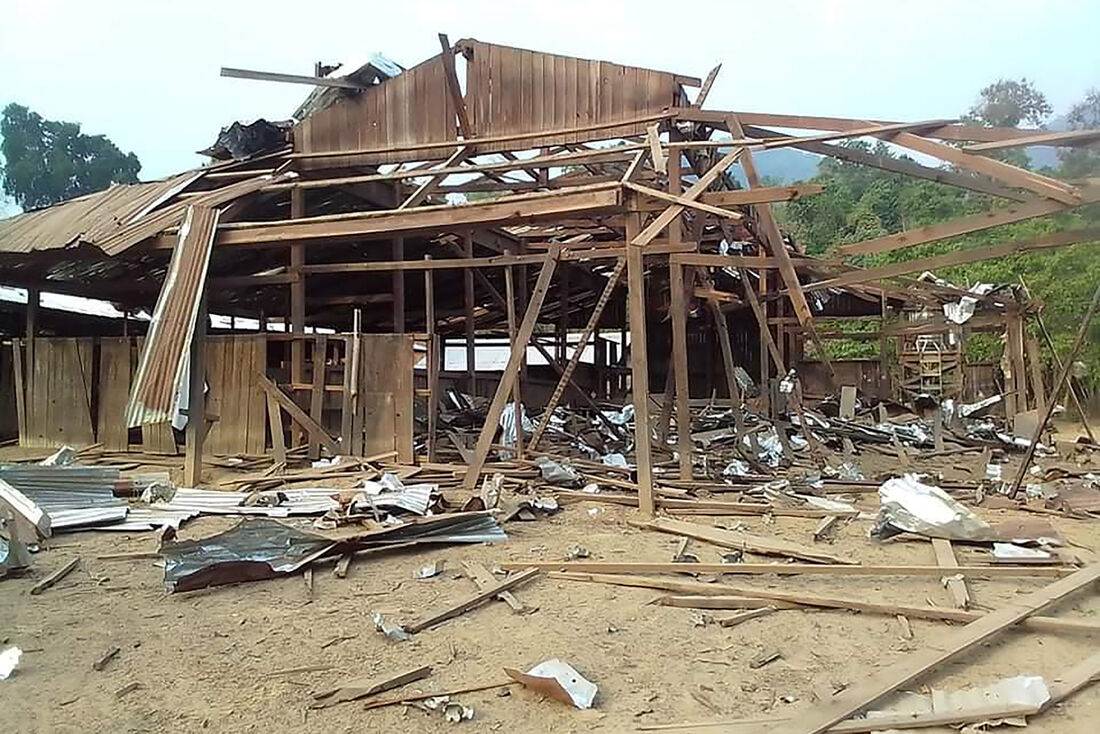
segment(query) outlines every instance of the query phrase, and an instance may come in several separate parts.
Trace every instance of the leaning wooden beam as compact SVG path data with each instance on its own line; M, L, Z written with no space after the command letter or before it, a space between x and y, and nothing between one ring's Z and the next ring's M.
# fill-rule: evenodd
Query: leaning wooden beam
M220 76L227 77L254 80L290 83L353 90L361 90L366 89L370 86L358 83L342 78L333 78L277 73L226 67L221 67Z
M820 142L802 142L795 146L798 149L883 170L899 173L918 178L1022 202L1028 202L1032 197L1002 185L984 176L938 167L924 166L906 158L898 158ZM781 134L769 130L745 125L745 129L755 136L777 136Z
M880 136L892 143L951 163L959 167L985 174L1006 184L1023 188L1045 197L1052 198L1072 206L1078 206L1081 202L1080 192L1068 184L986 157L963 152L957 148L935 142L909 132L901 132Z
M867 679L827 701L821 702L794 719L773 729L774 734L819 734L921 676L933 668L944 664L993 637L1007 628L1022 621L1100 579L1100 564L1094 564L1048 586L1017 599L994 612L988 614L958 630L939 637L933 647L904 656L898 662L877 670Z
M767 316L752 283L748 270L742 267L739 271L745 296L751 307L757 322L760 334L766 345L769 354L776 369L777 375L785 375L787 371L785 367L783 358L779 351L778 346L767 323Z
M447 178L448 174L427 172L432 175L417 187L396 209L405 209L417 206L427 198L443 180ZM459 146L451 156L440 166L445 169L455 165L467 156L469 150L467 146Z
M187 363L187 352L195 331L201 306L219 212L207 207L193 206L188 208L159 298L155 307L151 324L134 377L126 410L126 423L130 427L163 422L175 415L179 390Z
M788 186L771 186L745 190L704 192L695 201L718 207L790 201L822 193L825 186L814 184L796 184ZM665 206L656 202L642 200L637 203L639 211L655 211L664 210Z
M515 413L516 439L516 457L521 460L524 458L524 416L526 411L523 405L521 379L523 375L523 369L524 361L521 361L519 370L513 387L512 396ZM516 338L517 326L515 303L515 287L513 269L509 266L505 271L505 308L506 312L509 342L514 342ZM473 271L481 275L480 271Z
M811 116L733 111L699 110L683 107L670 109L673 116L681 120L700 122L716 125L724 125L729 115L734 114L746 125L759 125L786 128L834 131L850 130L865 127L871 124L883 125L900 124L895 121L857 119L817 116ZM1006 140L1031 135L1041 135L1047 131L1012 128L1003 128L961 124L949 124L924 132L925 136L942 139L973 141L987 141Z
M310 434L311 438L316 437L325 448L334 456L341 454L339 444L330 436L326 430L306 413L298 405L264 374L257 372L253 374L260 387L267 395L271 397L297 422Z
M648 351L645 298L644 247L640 233L641 213L631 212L627 216L626 225L627 253L626 257L627 277L627 317L629 321L630 340L631 389L635 414L635 454L640 511L645 516L653 516L655 512L652 463L651 429L649 403Z
M1100 139L1100 130L1092 129L1045 133L1017 138L982 143L970 145L963 148L966 152L975 153L983 153L1012 148L1039 145L1054 145L1073 146L1093 142Z
M670 312L672 335L672 358L675 382L676 402L677 448L680 480L691 481L693 473L693 454L694 448L691 436L691 415L690 408L687 333L687 300L685 290L685 278L689 277L693 280L692 271L670 259L669 271L670 283Z
M518 331L516 338L513 342L509 360L503 371L492 401L486 415L473 456L463 480L463 488L469 490L476 489L478 479L491 447L493 438L496 432L501 414L508 399L533 332L544 300L548 291L558 260L559 250L555 247L547 253L529 303Z
M856 269L835 277L807 284L801 288L807 291L846 286L936 269L1008 256L1015 253L1059 247L1085 242L1100 240L1100 228L1057 232L1022 242L1009 242L969 249L866 269Z
M711 69L704 81L696 98L692 105L695 108L701 108L705 102L715 81L717 76L721 69L722 64L720 63Z
M557 562L535 561L516 561L498 564L505 570L518 570L534 568L550 571L614 574L649 574L660 573L683 574L717 574L755 576L764 575L889 576L918 577L939 577L944 575L944 567L936 565L864 565L797 563L694 563L602 562L580 561ZM1074 569L1055 566L1018 566L973 565L953 567L953 572L972 578L1064 577L1073 573Z
M558 381L551 396L543 410L539 423L530 440L530 450L535 449L549 424L551 415L558 405L591 337L598 327L603 312L626 267L626 258L620 258L609 275L606 284L598 299L576 346Z
M1026 203L1007 206L980 213L856 243L839 246L838 251L844 255L878 254L916 245L931 242L1067 210L1073 208L1052 199L1036 199ZM1100 186L1088 186L1081 190L1083 204L1100 201Z
M780 231L769 204L754 206L760 228L762 237L767 245L771 255L778 260L780 273L786 286L789 298L801 325L810 336L817 349L819 357L826 366L831 384L836 387L835 372L830 359L813 323L813 317ZM750 188L755 188L761 183L755 167L751 152L746 150L742 160L742 166ZM737 115L730 115L726 122L732 135L741 137L744 133Z
M1083 320L1057 380L1052 385L1052 389L1046 407L1041 418L1037 423L1027 450L1008 493L1010 497L1015 497L1019 491L1026 475L1038 444L1046 425L1052 416L1063 389L1068 382L1069 374L1080 350L1085 336L1088 332L1094 314L1100 301L1100 286L1098 286Z
M687 189L680 198L689 201L694 201L741 156L742 149L738 148L730 152L717 163L699 177L695 184ZM652 222L633 238L627 237L628 241L638 246L644 246L650 242L674 220L682 214L686 207L682 204L677 203L667 208Z
M728 219L739 220L743 218L740 213L672 194L628 181L623 186L640 194L704 212Z
M454 56L455 50L451 47L447 34L439 33L438 37L442 50L441 56L448 93L455 109L459 131L464 138L470 138L473 134L473 129L470 123L468 114L455 68Z
M220 246L251 245L284 245L289 242L314 242L337 239L378 237L387 239L403 233L520 222L543 217L558 217L569 214L577 215L614 209L621 204L621 184L615 182L519 195L461 205L434 205L409 209L329 215L271 222L243 222L220 225L216 244ZM171 247L171 241L155 241L153 247Z
M601 408L589 394L570 377L568 383L573 388L575 393L593 412L597 419L601 421L612 435L618 436L624 431L606 416ZM554 370L558 373L559 377L564 374L564 369L558 361L540 342L537 337L531 340L531 344Z

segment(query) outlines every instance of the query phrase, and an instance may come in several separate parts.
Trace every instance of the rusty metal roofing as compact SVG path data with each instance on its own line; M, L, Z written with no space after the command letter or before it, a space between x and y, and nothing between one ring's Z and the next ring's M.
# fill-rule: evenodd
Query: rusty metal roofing
M125 225L139 218L180 191L199 176L201 172L189 171L162 180L135 184L116 184L105 190L73 199L48 207L23 213L0 221L0 253L25 253L58 249L84 244L97 245L116 233Z

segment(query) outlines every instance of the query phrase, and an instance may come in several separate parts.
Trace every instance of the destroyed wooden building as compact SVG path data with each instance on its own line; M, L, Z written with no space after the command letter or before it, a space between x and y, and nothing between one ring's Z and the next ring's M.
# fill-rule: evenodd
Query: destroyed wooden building
M401 462L433 461L448 439L438 417L468 396L491 398L475 445L460 447L470 488L497 444L501 418L513 403L523 405L538 428L520 437L519 453L538 448L556 406L566 401L612 434L623 429L604 413L631 401L633 454L642 509L652 511L654 465L687 480L698 471L690 430L693 407L716 400L739 410L747 391L760 390L754 406L765 416L784 398L777 385L793 369L807 394L833 394L848 385L873 398L978 398L1004 392L1008 415L1046 407L1035 344L1026 342L1024 325L1035 309L1019 287L972 291L919 275L934 269L1095 239L1096 232L1078 231L868 268L810 255L778 225L770 205L821 192L820 186L761 186L753 155L786 146L966 189L1006 204L960 220L839 247L839 256L883 253L1095 202L1100 188L1075 186L1005 164L991 154L1033 142L1074 144L1053 134L928 120L908 123L714 110L704 104L719 68L703 78L464 40L453 45L441 36L441 53L407 70L375 62L344 76L306 77L226 70L231 75L315 85L296 122L272 148L243 151L165 180L113 188L0 222L0 284L28 289L28 305L4 304L0 324L9 345L0 354L1 424L25 446L98 445L113 451L175 452L182 436L187 484L199 483L202 455L272 454L279 463L292 448L306 444L310 456L395 454ZM122 318L73 317L38 305L44 291L109 301ZM974 331L1006 336L1004 369L964 364L964 341ZM835 143L868 136L950 164L949 168L867 154ZM855 338L878 343L877 360L829 360L826 341ZM853 318L876 326L854 334L832 325Z

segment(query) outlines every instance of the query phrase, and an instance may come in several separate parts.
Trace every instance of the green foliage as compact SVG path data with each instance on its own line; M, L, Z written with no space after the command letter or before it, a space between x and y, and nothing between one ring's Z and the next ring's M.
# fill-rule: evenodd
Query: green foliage
M826 159L811 182L825 186L824 193L791 201L784 212L786 228L813 254L827 253L834 245L860 241L1006 206L1003 200L938 183L899 175L862 165ZM940 270L936 274L964 288L979 282L1016 284L1025 282L1033 298L1043 304L1042 316L1060 354L1067 352L1100 277L1100 243L1089 243L984 261ZM1100 205L1090 205L1065 214L1028 220L950 239L852 259L853 264L866 267L927 257L963 249L980 248L1005 241L1026 240L1054 231L1100 226ZM973 123L989 125L1039 124L1052 113L1044 97L1029 81L1000 81L983 89L967 117ZM1100 175L1100 154L1083 149L1063 149L1058 169L1049 173L1064 179ZM1073 128L1100 128L1100 89L1093 89L1073 108L1067 118ZM999 360L1003 345L997 335L972 335L967 350L968 359L979 361ZM834 358L852 358L877 353L877 342L842 340L827 342L826 349ZM1100 322L1096 322L1081 354L1094 380L1100 373ZM882 142L848 141L843 145L880 156L897 157L896 153ZM1022 154L1008 160L1019 165Z
M106 136L82 134L78 123L47 120L25 107L13 103L5 106L0 123L0 151L7 163L2 169L4 191L25 209L33 209L106 188L112 183L135 183L141 166L134 153L123 154Z

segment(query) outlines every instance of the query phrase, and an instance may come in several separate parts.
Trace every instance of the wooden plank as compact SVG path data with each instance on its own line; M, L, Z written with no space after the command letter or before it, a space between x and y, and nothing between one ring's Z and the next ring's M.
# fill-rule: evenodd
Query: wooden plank
M545 571L575 572L609 574L647 574L660 573L683 574L716 574L753 576L774 575L872 576L925 577L935 578L944 576L943 565L866 565L799 563L734 563L624 562L565 561L561 562L526 560L499 563L503 570L520 570L528 568L538 568ZM952 570L956 573L971 578L1017 578L1021 577L1060 578L1072 574L1075 569L1055 566L956 565Z
M467 577L481 590L491 588L496 585L497 581L493 574L481 564L470 561L463 561L462 566ZM526 614L534 611L522 603L509 591L502 591L495 597L499 600L503 601L517 614ZM514 569L520 571L526 569Z
M1042 374L1041 356L1038 341L1035 337L1028 337L1026 344L1026 349L1031 382L1032 393L1035 399L1035 407L1040 413L1046 410L1046 392Z
M838 246L842 255L877 254L953 237L1002 225L1068 210L1068 205L1048 199L1036 199L1020 204L1014 204L955 219L852 244ZM1082 201L1087 204L1100 200L1100 186L1089 186L1082 189Z
M12 339L13 387L15 391L15 397L17 418L18 440L20 446L28 446L28 421L26 401L27 397L24 382L24 368L23 353L18 339Z
M524 419L525 409L523 404L521 382L523 375L523 366L525 362L521 362L519 371L512 392L512 401L514 406L516 433L515 437L516 457L522 460L524 456ZM512 267L507 267L505 271L505 305L509 343L514 342L517 330L517 322L515 304L515 285Z
M802 285L802 291L809 291L853 285L920 272L1008 256L1020 252L1047 249L1085 242L1100 240L1100 228L1056 232L1026 241L1006 242L958 251L865 269L855 269L834 277Z
M76 556L62 566L49 574L31 588L29 592L32 595L38 595L52 587L73 571L80 561L80 557Z
M719 63L709 71L692 106L696 108L701 108L709 94L718 74L723 64Z
M286 464L287 460L284 430L279 404L271 394L266 394L266 409L272 441L272 453L275 464Z
M642 237L639 231L641 227L641 215L635 212L627 214L625 238L629 242L626 259L627 275L627 286L626 295L630 334L631 391L635 413L634 419L635 457L639 502L639 507L643 516L655 516L655 510L652 468L651 428L649 404L648 344L646 331L645 280Z
M319 425L323 425L324 392L326 377L327 336L319 335L314 338L312 364L312 386L310 408L310 417ZM320 458L320 441L318 435L315 433L310 435L308 447L309 456L312 461Z
M500 416L507 401L532 334L556 267L559 251L558 247L553 247L548 253L543 265L515 341L513 342L509 360L504 369L492 401L486 415L484 424L480 432L473 459L463 480L463 488L469 490L475 489L482 466L486 459L499 423Z
M99 398L96 441L107 451L128 451L128 430L125 424L125 411L130 388L130 370L132 343L130 337L102 337L100 342Z
M758 188L741 190L705 192L698 197L697 202L719 207L727 207L753 204L791 201L822 193L825 186L813 184L795 184L787 186L763 186ZM638 203L638 208L643 211L658 211L666 208L660 204L643 200ZM673 172L672 165L676 156L668 158L670 180ZM679 189L670 182L669 193L678 193Z
M854 561L829 554L815 548L801 545L776 537L757 536L748 533L729 531L684 521L661 518L657 518L646 522L629 522L632 526L703 540L720 546L753 553L768 555L781 555L817 563L855 565Z
M319 87L325 87L360 91L371 87L339 77L320 77L278 73L227 67L222 67L219 76L243 79L298 84L304 84Z
M824 731L916 679L931 669L950 661L1008 628L1039 612L1100 578L1100 564L1093 564L1044 588L1023 596L1005 606L937 639L934 647L906 655L895 663L877 670L865 680L794 718L790 723L783 724L772 730L776 734L817 734Z
M242 394L247 406L247 413L245 451L251 455L265 454L267 448L266 433L267 426L266 415L266 397L262 390L257 386L251 376L257 372L267 374L267 337L262 335L245 337L251 359L250 364L243 377Z
M744 293L756 319L760 336L766 347L767 354L775 366L777 375L785 375L787 372L782 355L769 327L764 307L752 285L751 278L746 268L740 268L740 274Z
M428 179L423 182L396 208L400 210L418 206L446 179L448 174L432 174ZM454 166L468 156L469 146L459 146L451 156L445 160L441 167L445 169Z
M914 618L956 622L976 622L987 616L981 613L944 607L899 605L839 597L828 597L798 592L791 592L724 584L654 577L641 577L630 575L580 573L549 571L548 576L553 579L566 580L670 591L677 595L660 598L658 604L683 608L722 609L758 608L763 605L771 605L783 608L814 607L826 609L842 609L867 613L881 614L893 617L899 614ZM1092 634L1100 632L1100 625L1091 621L1045 617L1031 617L1017 623L1027 630L1084 633Z
M502 581L481 590L473 596L416 622L401 626L407 634L414 634L447 620L465 613L491 600L503 592L508 591L530 580L541 572L537 569L530 569L511 576Z
M436 320L434 304L434 286L432 270L424 270L424 277L426 330L428 335L427 372L428 399L427 406L427 452L429 461L436 461L439 402L439 376L441 363L442 349L439 336L436 332ZM431 256L426 254L425 259L430 260Z
M338 443L318 424L307 414L274 383L265 375L257 373L255 377L266 394L274 398L283 409L309 433L317 435L322 445L334 456L338 455L340 452Z
M964 152L960 149L932 141L909 132L899 132L884 136L878 136L892 143L949 162L961 168L977 171L1008 185L1020 187L1047 198L1052 198L1071 206L1079 206L1081 202L1080 192L1075 188L1057 180L1015 167L997 160Z
M931 538L932 545L938 566L950 570L953 574L944 577L945 584L952 597L955 608L970 609L970 596L965 582L958 574L958 563L950 540L938 538Z
M415 461L414 442L415 423L414 412L414 368L416 357L414 350L414 339L413 335L399 336L386 336L392 342L394 358L392 364L390 389L392 390L394 411L394 448L397 452L397 461L411 465Z
M740 213L686 198L682 196L671 194L646 186L638 184L628 180L623 182L623 186L640 194L704 212L728 219L739 220L744 217Z
M964 147L963 150L969 153L983 153L1013 148L1040 145L1061 145L1072 146L1090 143L1100 139L1100 130L1093 129L1091 130L1071 130L1067 131L1043 133L1016 138L975 144Z
M693 477L693 456L694 448L691 438L691 420L689 386L690 380L688 361L687 332L687 301L685 293L685 277L694 278L690 270L686 274L684 266L670 260L669 268L670 284L670 311L672 338L672 358L675 382L676 404L677 448L679 467L679 479L689 482Z
M183 479L186 486L197 487L201 481L203 446L207 433L206 416L206 368L205 359L209 319L208 314L208 295L205 291L200 297L199 305L195 315L196 322L189 346L187 385L188 389L187 406L187 423L185 429L186 450L183 469ZM260 453L264 449L261 442Z

